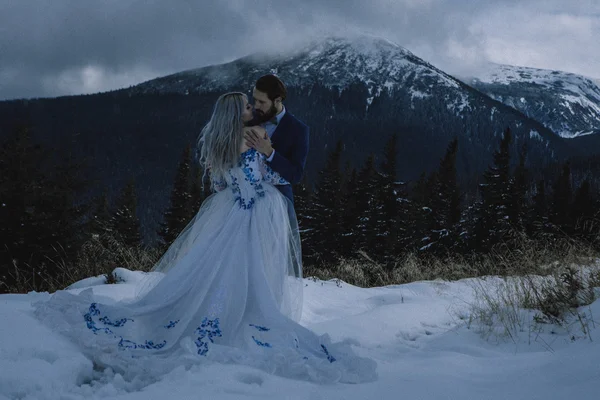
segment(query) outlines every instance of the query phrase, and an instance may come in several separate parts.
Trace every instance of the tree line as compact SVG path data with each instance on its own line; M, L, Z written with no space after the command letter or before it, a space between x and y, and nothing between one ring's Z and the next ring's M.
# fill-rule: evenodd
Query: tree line
M344 161L344 144L340 141L330 152L316 182L305 181L295 186L296 211L301 231L304 263L308 265L325 265L341 258L353 258L360 251L391 269L402 254L414 253L427 257L444 257L454 254L485 254L501 243L506 243L522 234L535 239L552 240L567 236L590 244L600 249L599 221L600 192L586 179L574 182L569 163L562 164L553 177L535 180L527 167L527 147L522 147L515 155L511 151L512 133L506 128L495 152L493 162L481 177L481 182L476 189L459 187L456 162L461 146L456 138L451 141L437 168L414 182L401 182L398 177L398 135L391 135L381 155L370 154L359 169ZM86 179L86 167L73 157L34 143L26 128L20 128L0 146L0 292L8 291L20 274L29 276L32 290L46 290L44 277L59 273L62 260L76 260L82 247L91 240L113 240L128 248L145 247L140 230L135 182L132 178L111 202L106 191L91 197L93 181ZM183 149L171 191L170 205L164 212L158 231L159 241L150 245L163 252L193 217L210 191L206 177L195 161L191 145Z
M477 188L463 188L458 185L456 162L460 146L457 138L451 141L437 168L431 174L424 174L414 183L399 182L396 169L398 140L395 134L389 138L379 163L370 155L360 169L341 164L344 147L341 140L329 154L325 167L321 170L319 180L314 185L304 182L296 187L296 209L302 233L304 259L307 264L329 264L340 258L353 258L360 250L376 261L392 269L395 260L408 253L439 257L485 254L524 235L532 239L551 241L567 237L600 248L600 193L587 178L575 183L569 162L560 165L552 176L536 180L527 166L527 149L525 145L515 154L511 153L512 133L506 128L494 154L493 162L483 174Z

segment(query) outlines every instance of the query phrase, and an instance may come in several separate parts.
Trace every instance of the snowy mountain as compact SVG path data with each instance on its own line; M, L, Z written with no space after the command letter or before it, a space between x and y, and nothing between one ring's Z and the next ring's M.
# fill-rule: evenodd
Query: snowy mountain
M573 138L600 132L600 80L565 72L522 67L495 64L491 64L487 70L476 77L464 80L477 89L539 121L562 137Z
M146 82L127 90L129 95L168 94L176 93L188 95L212 93L217 94L231 90L251 91L255 80L264 73L272 72L280 76L291 90L286 104L291 104L295 113L308 121L311 128L311 154L321 163L327 148L341 138L349 150L379 152L384 139L373 141L373 136L363 134L370 131L378 137L386 137L394 131L405 134L406 154L401 150L400 158L405 162L400 167L409 179L435 164L452 138L458 136L467 155L462 161L469 174L478 173L488 165L500 134L509 126L516 136L515 147L526 141L533 141L534 159L555 160L565 153L564 144L552 132L537 121L528 118L514 109L494 100L433 66L402 47L385 39L372 36L359 36L352 38L329 38L309 45L290 54L253 54L229 63L185 71Z
M526 143L529 150L528 161L540 174L548 165L573 155L575 145L558 136L541 123L494 99L436 68L400 46L378 37L360 36L351 39L329 38L288 54L253 54L225 64L189 70L156 79L125 89L93 95L0 102L0 138L11 133L20 120L29 120L34 135L48 143L85 156L98 181L114 194L132 177L138 186L142 224L149 233L167 205L175 171L183 149L195 141L204 124L209 120L215 100L226 91L244 91L250 93L256 79L265 73L276 72L289 87L286 108L310 126L310 146L306 169L309 184L316 183L329 151L340 139L344 145L343 163L359 169L370 154L374 154L379 162L385 143L392 134L398 134L397 170L399 180L412 181L437 167L449 143L456 137L459 142L457 166L460 183L472 186L490 164L503 131L509 127L513 134L513 155Z
M363 82L368 89L370 97L366 99L365 108L383 91L406 90L415 98L424 98L432 96L436 87L442 86L456 90L454 102L448 106L453 107L460 113L469 106L467 96L461 90L461 82L439 70L416 56L406 49L385 39L371 36L360 36L354 39L338 38L329 38L321 42L316 42L290 55L253 54L228 64L190 70L153 80L137 86L134 92L176 92L188 94L192 91L202 92L218 90L227 90L233 87L251 89L255 81L255 76L269 72L277 74L290 86L307 86L318 82L329 88L345 88L356 82Z
M406 92L411 100L411 109L417 106L412 100L423 100L436 96L442 87L448 91L444 96L446 108L458 115L464 115L472 110L473 94L466 91L462 82L438 69L416 56L408 50L386 39L372 36L359 36L353 39L343 38L330 38L312 44L290 55L254 54L227 64L189 70L146 82L135 87L132 91L136 93L184 93L218 91L230 90L234 88L251 90L257 77L268 72L274 73L281 77L289 87L309 87L315 84L320 84L328 88L344 89L356 83L363 83L368 91L364 105L367 110L372 101L383 93Z

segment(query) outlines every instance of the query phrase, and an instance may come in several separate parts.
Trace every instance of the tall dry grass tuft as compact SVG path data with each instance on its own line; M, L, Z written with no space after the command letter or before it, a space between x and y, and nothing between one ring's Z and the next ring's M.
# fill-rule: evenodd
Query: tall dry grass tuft
M543 275L551 274L560 266L571 265L590 266L599 255L592 246L567 238L560 240L539 239L535 241L523 234L515 234L510 241L498 244L488 254L463 255L457 254L440 257L428 256L414 251L398 258L390 265L384 266L373 259L364 251L358 251L354 258L341 258L334 264L317 264L305 266L304 275L325 280L337 278L356 286L365 287L389 285L436 279L451 280L492 275L504 276Z
M335 264L324 266L319 266L311 265L305 266L303 273L304 277L312 277L324 280L339 279L351 284L362 287L382 286L387 284L390 280L389 272L385 270L383 266L372 259L364 251L358 251L358 258L350 259L340 258Z
M83 244L75 259L69 259L61 249L56 249L55 257L48 257L46 261L40 265L30 265L26 264L21 266L13 262L13 269L7 273L13 282L10 286L0 280L0 292L19 293L26 293L30 291L47 291L52 292L63 289L75 282L90 277L104 275L107 283L115 283L116 279L111 272L117 267L121 267L132 270L148 271L158 260L162 254L162 249L147 247L132 247L124 245L118 236L107 234L100 236L94 236Z
M551 325L561 328L574 340L579 337L586 337L592 340L590 328L596 324L594 317L589 309L584 308L600 297L600 262L586 267L571 265L556 267L550 275L530 275L498 278L487 280L475 280L471 282L475 300L471 305L469 326L473 326L485 337L509 338L516 343L521 333L527 333L529 341L536 340L545 325ZM532 319L530 312L534 313Z

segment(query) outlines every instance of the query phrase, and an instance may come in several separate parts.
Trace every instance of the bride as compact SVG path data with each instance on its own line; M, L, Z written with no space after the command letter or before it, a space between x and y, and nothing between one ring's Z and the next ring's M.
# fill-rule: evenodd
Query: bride
M209 169L211 182L216 192L207 198L196 215L138 287L133 300L117 302L95 296L90 288L76 295L67 290L55 292L48 300L34 304L35 315L47 325L76 342L85 354L98 365L112 368L127 376L159 376L178 366L212 361L249 365L282 376L321 382L362 382L376 380L375 361L356 356L348 344L331 343L328 335L318 335L300 325L303 287L299 233L292 204L274 185L288 183L267 165L262 154L245 146L244 135L245 128L245 123L252 119L252 108L244 94L235 92L222 95L217 101L211 118L199 137L201 164Z

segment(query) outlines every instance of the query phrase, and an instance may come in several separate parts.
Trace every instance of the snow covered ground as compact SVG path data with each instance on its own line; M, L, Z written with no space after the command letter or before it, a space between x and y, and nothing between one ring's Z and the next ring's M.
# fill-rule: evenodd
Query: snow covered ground
M30 302L50 295L46 293L30 293L26 295L0 295L0 399L160 399L374 399L474 399L481 400L528 399L600 399L600 321L590 323L590 337L581 334L572 340L577 324L568 333L550 325L543 326L543 332L532 333L525 328L515 340L492 337L486 341L468 322L470 306L474 301L473 284L491 285L498 280L490 278L452 282L434 281L365 289L334 281L323 282L305 279L305 302L302 323L318 333L329 333L333 340L350 340L358 354L377 360L379 378L376 382L357 385L342 384L322 385L280 378L252 368L232 365L202 364L188 369L178 368L156 382L128 381L110 371L94 371L92 365L74 346L39 323L32 316ZM82 286L93 285L95 293L118 299L132 296L137 273L130 273L121 284L103 285L101 279L92 279L78 285L76 290L82 290ZM600 315L600 300L582 310L592 318ZM526 318L533 319L533 312L524 311Z

